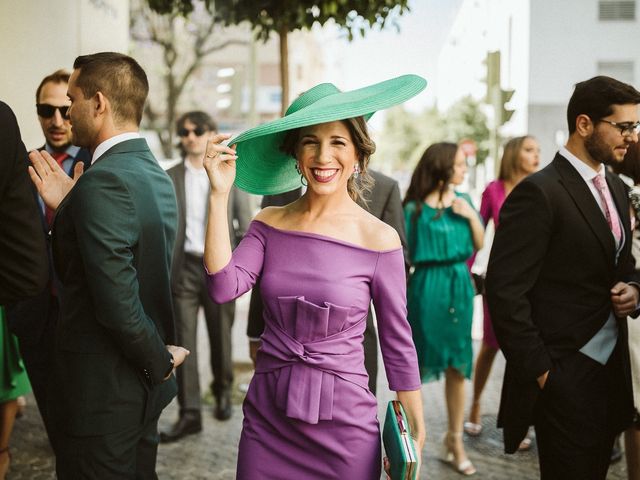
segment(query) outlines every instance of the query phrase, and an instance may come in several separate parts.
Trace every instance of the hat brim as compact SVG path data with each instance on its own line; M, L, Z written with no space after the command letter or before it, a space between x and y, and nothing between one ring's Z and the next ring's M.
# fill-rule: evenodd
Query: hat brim
M236 144L236 185L247 192L260 195L271 195L290 191L300 186L301 182L292 157L279 150L287 131L298 128L361 116L368 120L375 112L404 102L421 92L427 85L426 80L416 75L405 75L347 92L340 92L320 99L302 109L283 117L248 130L230 140L229 144Z

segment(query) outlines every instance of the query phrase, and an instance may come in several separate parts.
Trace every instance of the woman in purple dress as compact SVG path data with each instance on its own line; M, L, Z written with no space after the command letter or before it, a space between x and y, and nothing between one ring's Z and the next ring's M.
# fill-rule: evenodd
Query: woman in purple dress
M390 388L395 391L406 410L418 453L424 444L425 434L417 359L406 314L405 271L401 244L396 231L357 205L358 187L365 179L368 160L375 147L367 133L365 118L372 112L346 106L350 92L342 93L328 83L313 88L295 101L282 119L271 123L282 131L276 142L292 166L296 166L307 193L287 206L266 208L257 215L241 243L232 254L227 231L227 195L234 182L250 191L267 191L245 183L252 174L258 184L272 182L275 173L256 174L259 159L279 154L260 143L253 151L243 140L252 129L233 141L233 149L220 143L230 137L220 134L208 145L205 164L211 183L210 208L205 250L209 291L215 302L224 303L250 290L259 276L265 309L265 327L257 357L256 370L243 405L244 419L237 465L237 479L346 479L371 480L380 478L381 450L376 398L369 391L362 344L368 308L372 299L377 314L380 342ZM319 105L335 104L324 112L356 112L360 115L317 123ZM295 128L288 128L288 117L298 119Z
M521 180L538 169L540 149L536 140L530 136L521 136L509 140L505 145L500 167L499 178L488 184L482 195L480 213L486 226L491 219L496 229L499 223L499 213L506 197ZM469 419L464 425L465 432L471 436L478 436L482 432L480 401L483 390L491 370L494 359L499 347L493 330L486 299L483 294L483 340L477 357L473 379L473 399ZM521 449L529 448L530 441L527 437L523 442Z

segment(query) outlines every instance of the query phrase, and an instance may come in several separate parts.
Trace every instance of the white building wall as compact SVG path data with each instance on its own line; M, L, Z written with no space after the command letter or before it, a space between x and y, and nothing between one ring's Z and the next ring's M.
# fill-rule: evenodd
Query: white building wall
M483 100L486 93L486 66L484 62L488 51L501 50L501 87L514 89L515 93L509 104L516 112L510 121L502 129L503 135L519 135L526 132L528 93L529 31L529 15L528 0L464 0L438 61L439 79L437 97L438 107L444 111L462 97L469 94L479 100ZM492 115L491 111L487 108L487 114Z
M60 68L71 69L74 59L79 55L109 50L127 53L129 40L129 0L22 0L18 1L0 0L0 61L4 68L3 74L0 78L0 99L9 104L16 113L25 145L29 148L40 146L44 141L35 111L35 91L42 78Z
M530 2L531 16L529 80L530 85L529 102L529 129L540 141L544 161L550 161L558 146L566 140L568 133L566 121L566 106L576 83L598 75L598 61L634 61L634 86L640 86L640 51L637 46L640 42L640 2L636 1L636 21L599 21L598 16L598 0L535 0Z

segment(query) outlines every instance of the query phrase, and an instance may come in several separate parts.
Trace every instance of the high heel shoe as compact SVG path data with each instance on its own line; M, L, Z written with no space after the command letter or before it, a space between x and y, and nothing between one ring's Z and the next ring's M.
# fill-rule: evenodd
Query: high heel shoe
M477 471L471 461L467 458L465 458L459 462L457 462L451 444L457 440L462 438L462 432L446 432L443 442L443 452L442 459L452 467L457 472L465 476L469 476L474 475Z
M471 410L469 416L469 421L464 422L463 427L464 432L470 436L475 437L479 436L482 432L483 427L481 423L480 410L480 406L479 401L475 401L472 403ZM477 419L477 423L470 420L472 419Z

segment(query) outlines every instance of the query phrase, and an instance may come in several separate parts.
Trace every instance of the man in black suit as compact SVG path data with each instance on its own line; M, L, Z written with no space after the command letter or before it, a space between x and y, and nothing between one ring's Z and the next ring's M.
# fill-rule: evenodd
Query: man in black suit
M50 268L49 284L38 296L15 305L7 314L13 332L19 337L22 356L29 376L38 408L42 417L51 444L55 447L53 426L47 414L47 389L53 363L53 352L55 327L59 313L58 287L53 268ZM91 156L90 151L71 144L71 125L66 113L70 103L66 94L70 73L61 69L43 78L36 90L36 110L46 143L38 150L47 150L70 177L77 167L79 173L90 164ZM39 197L41 223L48 239L54 212L45 206L43 201ZM50 255L49 241L47 251Z
M56 429L56 470L59 479L157 478L155 468L158 441L157 422L162 410L176 394L177 386L172 373L189 352L172 344L175 338L169 273L177 221L177 207L172 182L156 161L138 130L148 90L146 74L135 60L119 53L104 52L78 57L66 92L72 103L68 111L72 125L73 143L88 148L92 153L92 167L74 182L47 152L31 152L31 177L48 206L57 210L52 231L52 247L54 264L61 286L61 309L57 327L52 382L57 394L49 397L49 410Z
M232 415L231 390L233 382L232 343L231 333L235 312L235 301L220 305L212 301L208 294L203 263L204 246L210 184L203 163L207 142L217 131L217 125L207 113L200 111L192 111L184 114L176 121L176 130L180 139L179 147L182 155L182 162L167 171L175 187L178 206L178 227L171 272L171 288L173 297L178 342L192 353L177 371L179 412L178 421L167 431L161 432L161 442L175 441L187 435L201 431L201 399L197 351L197 324L199 309L203 308L210 345L210 363L213 375L212 391L216 404L214 414L218 420L228 420ZM234 245L245 233L252 215L248 194L234 188L229 199L229 215L230 237Z
M2 230L0 238L0 305L7 306L17 301L37 295L43 290L47 282L48 268L44 234L37 213L37 203L30 184L27 172L27 153L21 139L19 128L14 114L7 104L0 102L0 223Z
M638 141L640 93L631 86L608 77L599 76L577 84L568 106L569 140L546 168L522 181L508 197L502 209L488 267L486 289L495 332L507 360L498 423L504 429L505 451L513 454L531 424L535 425L542 479L605 479L615 435L630 425L633 415L625 317L637 311L640 296L637 283L624 283L637 280L632 267L629 205L623 183L605 167L622 160L629 145Z
M372 169L368 169L368 174L373 178L374 184L372 190L364 193L367 203L360 205L373 215L396 229L400 237L401 242L405 254L406 264L408 266L406 237L402 204L398 184L395 180ZM247 332L251 357L255 365L257 351L260 346L260 337L264 329L263 306L258 283L253 289L251 296ZM377 390L378 352L377 334L374 323L372 313L370 308L367 320L363 344L365 356L365 368L369 377L369 389L375 395ZM269 206L282 206L292 202L301 196L303 190L301 188L278 195L264 196L261 208Z

